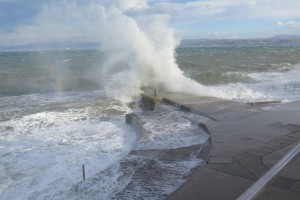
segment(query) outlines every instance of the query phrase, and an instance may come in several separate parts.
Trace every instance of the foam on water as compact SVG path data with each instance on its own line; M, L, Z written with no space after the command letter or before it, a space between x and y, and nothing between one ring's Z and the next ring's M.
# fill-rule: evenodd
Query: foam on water
M203 122L207 120L207 118L190 113L183 113L183 112L171 107L163 105L156 106L156 111L153 111L150 116L148 113L139 115L145 121L145 125L142 127L147 131L149 131L149 134L147 138L141 138L141 140L136 148L140 150L147 149L173 149L204 143L208 139L208 135L204 131L199 128L198 122L202 121Z
M184 159L160 158L156 156L158 151L168 151L172 149L176 149L182 147L188 147L192 145L199 145L205 142L208 137L197 125L198 122L207 120L207 119L194 114L182 112L175 108L163 105L158 105L155 111L147 113L148 112L138 113L144 123L139 124L143 129L141 138L137 146L134 147L134 153L127 156L123 159L115 163L107 169L103 170L87 180L74 185L67 193L57 194L54 199L140 199L164 199L177 188L186 180L192 169L202 163L196 151ZM185 129L189 130L188 133L183 130ZM198 146L198 150L201 150L201 146Z
M267 100L280 100L284 102L288 102L296 100L300 100L300 90L294 90L296 91L291 90L289 91L285 89L285 85L290 85L299 84L300 70L300 64L296 64L292 70L286 71L281 71L273 72L275 71L267 72L262 72L248 73L248 76L252 78L256 82L250 83L244 82L225 84L227 85L214 86L215 91L216 89L226 94L219 96L226 99L232 99L240 101Z
M3 97L1 103L9 103L7 107L0 114L6 118L0 121L0 200L37 199L77 199L81 198L90 199L114 199L135 198L142 196L148 199L163 199L184 182L191 169L200 164L201 160L197 158L180 161L167 161L139 156L127 155L132 150L160 150L180 148L204 143L208 136L197 127L197 122L207 119L188 113L184 113L174 108L166 106L158 106L156 112L141 115L145 123L144 128L149 134L141 138L141 142L136 146L138 138L136 132L132 130L131 126L125 124L124 114L132 110L127 105L104 97L102 92L81 93L77 92L56 95L46 94L37 94ZM85 164L87 181L83 182L81 164ZM144 175L148 172L149 177L145 183Z
M72 111L62 113L56 112L43 112L30 115L24 117L3 122L0 124L1 142L1 183L0 187L1 195L1 199L43 199L50 195L60 193L82 180L81 165L85 163L87 177L91 177L98 172L106 168L127 154L136 142L136 134L133 133L132 129L124 124L123 120L117 119L109 121L88 120L86 114L75 113Z
M129 106L114 100L105 98L103 91L91 91L89 92L76 92L57 94L33 94L17 96L5 96L0 98L0 164L0 199L7 200L14 199L52 199L53 195L65 192L74 184L82 181L81 165L86 164L86 174L87 178L91 177L95 174L111 165L125 156L133 147L137 140L137 136L129 126L124 123L124 114L130 110Z
M67 194L55 196L55 199L70 199L75 200L84 199L88 200L101 199L123 200L124 199L141 199L158 200L166 199L168 195L178 188L182 184L183 184L189 174L191 169L202 163L198 160L180 161L173 161L152 159L132 156L130 156L120 162L101 172L91 179L73 186L71 190Z

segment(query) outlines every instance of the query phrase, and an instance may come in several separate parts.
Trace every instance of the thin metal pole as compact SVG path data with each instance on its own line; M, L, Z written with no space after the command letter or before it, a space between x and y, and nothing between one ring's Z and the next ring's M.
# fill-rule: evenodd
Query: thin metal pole
M156 86L154 89L154 97L157 97L158 93L158 88Z
M85 166L86 165L82 164L82 169L83 177L83 181L85 181Z
M292 150L291 150L279 161L269 170L260 178L250 187L240 196L239 196L237 200L253 200L255 199L263 193L265 189L269 186L274 179L278 177L283 170L287 167L299 156L300 150L300 142L298 142Z

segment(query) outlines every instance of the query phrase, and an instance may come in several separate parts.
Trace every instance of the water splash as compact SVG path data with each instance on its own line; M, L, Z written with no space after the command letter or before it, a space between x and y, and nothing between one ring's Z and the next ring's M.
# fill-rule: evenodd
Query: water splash
M124 101L130 101L133 97L138 96L141 92L140 88L144 86L161 87L171 91L181 91L203 95L213 95L214 91L209 90L204 86L189 78L185 77L177 65L174 55L174 51L179 42L176 38L172 29L168 24L169 18L167 15L157 14L151 14L150 9L144 0L144 5L135 1L126 1L131 3L126 6L121 6L117 4L113 4L108 6L103 6L101 25L103 31L99 37L103 49L107 55L107 58L102 71L102 77L105 81L105 88L108 96Z

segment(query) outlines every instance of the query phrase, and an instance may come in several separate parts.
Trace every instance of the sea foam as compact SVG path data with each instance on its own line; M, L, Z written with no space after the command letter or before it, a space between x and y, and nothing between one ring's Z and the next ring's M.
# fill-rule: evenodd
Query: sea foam
M86 164L86 177L92 177L98 172L105 169L112 164L126 155L134 145L137 139L135 133L127 126L123 123L123 118L106 121L88 120L84 113L70 111L64 112L43 112L29 115L18 119L14 119L0 123L1 137L1 178L0 190L1 194L0 199L39 199L52 198L53 195L63 192L74 184L82 181L81 165Z

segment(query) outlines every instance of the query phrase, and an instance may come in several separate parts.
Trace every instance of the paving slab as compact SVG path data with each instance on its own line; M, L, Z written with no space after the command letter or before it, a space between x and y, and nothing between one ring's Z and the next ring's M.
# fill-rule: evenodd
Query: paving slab
M207 163L206 166L207 168L216 170L217 171L236 176L244 178L251 180L257 180L257 177L252 174L245 168L235 161L234 161L231 163L224 164L224 163L219 164Z
M281 176L279 177L274 181L272 185L287 189L291 189L293 185L297 182L296 180L291 178Z
M290 190L284 189L277 187L272 187L272 186L268 188L265 193L258 198L256 199L259 200L299 200L300 198L300 194L299 192Z
M245 153L235 157L235 160L242 166L246 169L252 174L258 178L266 172L269 168L264 165L263 164L263 157L261 156L249 153Z
M263 162L265 166L270 167L271 167L279 160L289 151L294 147L294 144L293 144L267 155L263 157ZM282 175L285 177L291 178L300 181L300 157L298 157L288 168L288 169L284 171Z
M178 190L166 199L168 200L172 199L173 200L222 200L231 199L231 200L235 199L254 182L244 178L243 178L225 173L220 172L215 170L204 167L200 170L194 173L190 180L185 184Z

